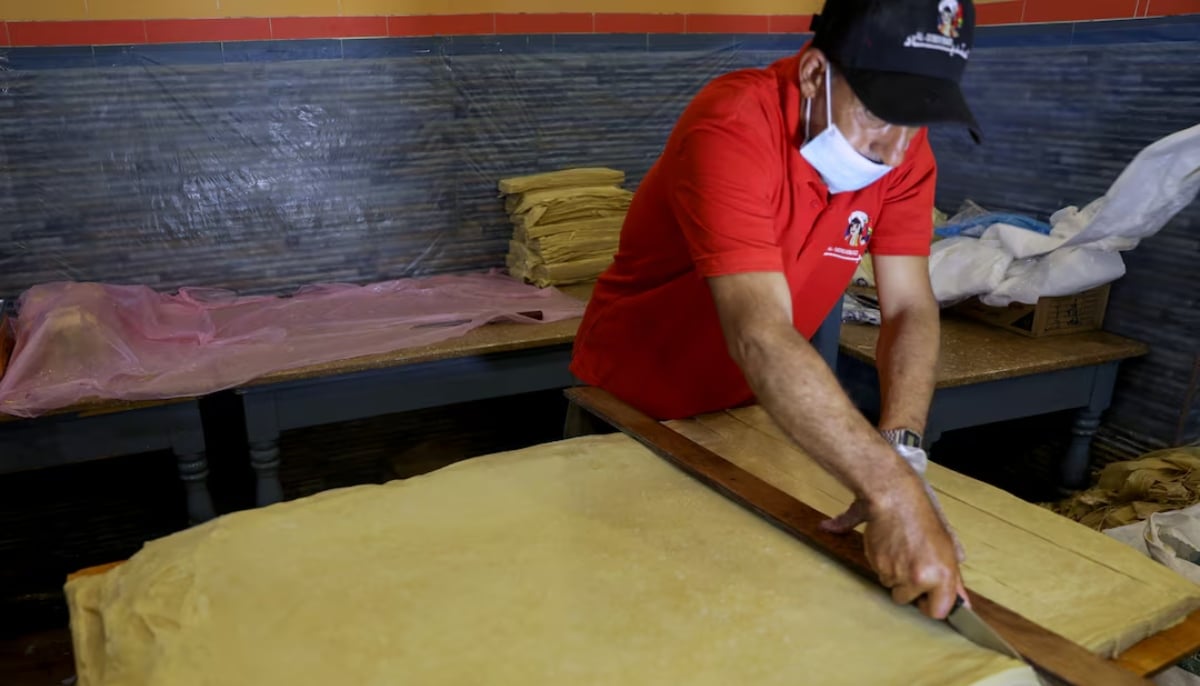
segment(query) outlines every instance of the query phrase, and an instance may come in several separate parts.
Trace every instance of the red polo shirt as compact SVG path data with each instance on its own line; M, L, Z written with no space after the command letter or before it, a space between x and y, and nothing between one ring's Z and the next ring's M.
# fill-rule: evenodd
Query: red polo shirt
M763 69L738 71L715 79L696 96L679 120L662 153L637 190L626 218L614 263L599 277L576 339L571 370L584 383L601 387L658 419L680 418L742 405L754 399L742 373L728 353L706 277L749 272L784 272L791 290L796 330L809 339L842 295L867 247L876 255L929 255L936 168L924 129L913 139L903 164L863 191L831 195L816 170L797 152L803 141L803 99L798 87L798 54Z

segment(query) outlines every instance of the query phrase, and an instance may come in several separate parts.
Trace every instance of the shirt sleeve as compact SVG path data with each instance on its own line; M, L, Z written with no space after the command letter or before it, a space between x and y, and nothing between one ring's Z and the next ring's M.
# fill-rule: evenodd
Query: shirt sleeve
M783 261L775 230L775 193L780 172L778 159L772 161L772 153L779 146L772 139L768 117L753 99L743 98L721 113L694 117L678 139L668 143L669 180L667 193L671 210L681 229L696 269L704 277L763 271L783 272Z
M936 182L936 162L928 142L926 131L922 131L914 142L914 149L902 167L892 172L884 182L888 184L874 234L870 242L870 253L878 255L898 255L929 256L933 232L933 214Z

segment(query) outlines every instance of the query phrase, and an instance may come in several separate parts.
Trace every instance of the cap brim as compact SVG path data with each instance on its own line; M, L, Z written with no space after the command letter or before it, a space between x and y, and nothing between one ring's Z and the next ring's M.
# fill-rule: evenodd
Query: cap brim
M887 122L905 126L925 126L941 123L959 123L966 126L977 144L982 141L982 132L956 81L904 73L868 70L841 70L854 92L871 113Z

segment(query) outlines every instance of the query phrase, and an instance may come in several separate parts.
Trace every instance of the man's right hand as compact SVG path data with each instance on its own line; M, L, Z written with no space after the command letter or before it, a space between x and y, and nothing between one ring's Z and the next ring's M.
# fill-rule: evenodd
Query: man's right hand
M708 279L730 355L741 368L757 400L791 439L840 482L867 502L866 553L871 564L899 603L917 602L924 613L940 619L948 616L962 587L953 541L933 508L920 477L869 424L842 389L830 367L793 326L791 290L781 271L763 271L712 277ZM852 512L825 525L832 530L851 527L859 512Z
M903 605L916 601L920 610L930 618L943 619L951 612L958 597L967 598L958 564L954 540L946 529L926 493L920 478L913 473L892 483L892 488L869 502L864 540L867 557L883 584L891 590L894 601Z

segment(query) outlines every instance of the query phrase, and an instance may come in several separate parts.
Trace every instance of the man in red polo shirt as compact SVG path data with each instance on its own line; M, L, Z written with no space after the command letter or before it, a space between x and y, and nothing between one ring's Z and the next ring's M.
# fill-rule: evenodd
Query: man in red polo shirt
M898 603L917 602L930 617L945 618L963 590L953 538L927 494L922 478L900 455L902 444L919 446L933 389L939 337L938 312L927 274L936 168L923 126L943 121L965 124L978 141L978 127L958 87L973 40L974 9L970 0L829 0L814 21L814 40L798 54L763 69L738 71L713 80L690 103L632 201L614 263L599 279L578 334L571 370L583 383L601 387L658 419L682 418L757 401L801 448L857 495L855 506L826 526L844 532L866 521L867 555ZM878 354L882 401L879 431L868 423L847 397L827 365L808 341L839 299L867 249L872 253L883 319Z

